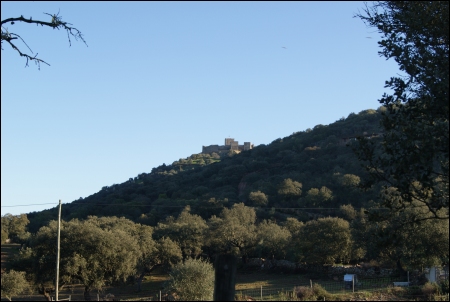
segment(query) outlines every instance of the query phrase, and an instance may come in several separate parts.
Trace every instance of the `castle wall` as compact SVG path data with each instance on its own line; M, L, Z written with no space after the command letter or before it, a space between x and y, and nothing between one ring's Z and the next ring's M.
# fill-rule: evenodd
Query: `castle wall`
M218 152L219 150L219 146L217 145L212 145L208 146L203 146L202 149L202 153L207 154L207 153Z
M249 142L244 142L244 145L239 145L237 140L236 142L233 138L225 138L225 145L220 146L218 145L202 146L202 153L204 154L208 154L214 152L221 152L230 150L239 151L245 151L249 150L253 148L253 144Z
M226 151L231 149L231 146L230 145L226 145L224 146L219 146L219 151Z

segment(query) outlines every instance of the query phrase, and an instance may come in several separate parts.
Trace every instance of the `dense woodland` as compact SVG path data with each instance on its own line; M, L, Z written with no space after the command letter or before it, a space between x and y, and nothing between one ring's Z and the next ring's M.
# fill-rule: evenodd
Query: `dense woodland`
M380 205L380 195L391 194L379 185L365 190L361 185L367 177L363 163L357 160L353 149L358 145L357 138L364 137L379 141L383 135L379 126L384 107L377 110L366 110L339 120L328 126L320 125L241 153L213 154L198 154L155 168L149 173L143 173L123 183L104 187L98 192L84 199L77 200L62 207L62 248L61 263L64 284L77 280L85 284L87 299L91 290L109 284L133 280L140 283L145 275L160 266L169 267L185 259L199 258L212 260L217 253L231 253L241 258L244 264L247 258L285 259L293 262L314 265L376 261L381 265L397 269L399 273L432 265L448 265L449 248L448 222L430 220L414 225L404 225L404 220L419 210L413 208L399 213L385 221L370 221L368 211L382 212L388 210ZM52 280L54 272L57 208L17 216L6 215L2 217L2 240L7 237L24 244L21 254L14 262L16 270L29 272L45 294L45 281ZM99 267L111 267L106 272Z

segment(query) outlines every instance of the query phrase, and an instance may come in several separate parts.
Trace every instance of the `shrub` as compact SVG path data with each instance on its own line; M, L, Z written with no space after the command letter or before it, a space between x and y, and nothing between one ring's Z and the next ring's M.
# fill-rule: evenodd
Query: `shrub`
M303 300L311 300L311 299L314 295L312 288L305 286L298 286L294 287L294 292L297 297Z
M439 290L439 286L435 283L426 282L425 285L422 286L422 293L426 296L438 294Z
M169 288L177 293L180 300L187 301L204 301L213 299L215 274L213 266L209 262L198 259L187 259L186 261L175 265L170 273Z
M314 283L312 288L305 286L300 286L294 287L294 294L295 294L297 298L299 298L303 300L330 300L331 296L322 286L316 283Z
M313 288L314 296L315 296L317 300L330 300L331 295L320 285L316 283L313 284Z

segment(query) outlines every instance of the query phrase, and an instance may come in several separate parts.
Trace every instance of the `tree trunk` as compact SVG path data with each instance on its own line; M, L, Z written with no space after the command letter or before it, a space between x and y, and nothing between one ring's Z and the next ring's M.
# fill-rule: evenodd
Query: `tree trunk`
M148 274L151 273L153 270L162 265L163 264L156 264L149 268L148 267L144 268L140 275L136 278L136 280L138 287L137 291L140 292L141 290L141 286L143 279L147 273Z
M214 301L235 301L235 285L237 261L236 257L233 255L221 254L223 255L217 255L215 262L215 271L214 294Z
M91 290L90 287L86 286L85 285L84 296L85 301L91 301L90 290Z
M406 276L407 273L403 268L401 264L400 259L398 259L396 263L398 272L402 275L400 276Z
M140 292L141 290L141 286L143 279L145 275L145 272L142 272L136 280L137 284L137 288L138 286L137 291Z
M50 292L47 292L44 285L42 283L38 289L38 292L41 294L43 294L47 302L48 301L52 301L51 297L49 293Z

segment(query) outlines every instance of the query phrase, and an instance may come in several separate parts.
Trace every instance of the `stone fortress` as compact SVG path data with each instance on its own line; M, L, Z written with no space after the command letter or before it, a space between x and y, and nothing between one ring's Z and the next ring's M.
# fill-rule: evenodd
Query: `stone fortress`
M239 145L237 140L236 142L233 138L225 138L225 145L220 146L218 145L203 146L202 149L202 154L209 154L214 152L219 153L232 150L233 151L246 151L252 149L254 145L249 142L244 142L244 145Z

